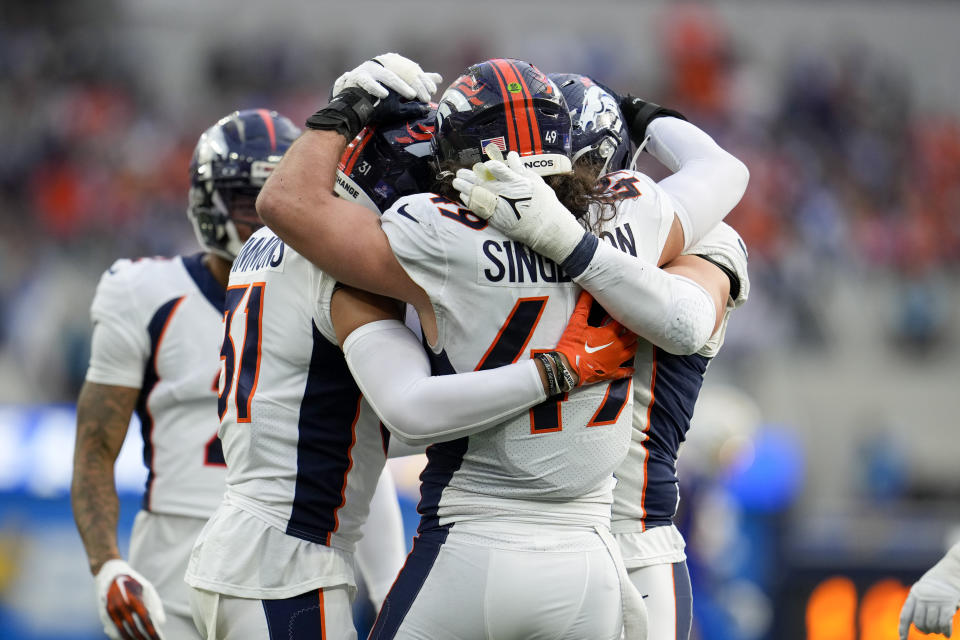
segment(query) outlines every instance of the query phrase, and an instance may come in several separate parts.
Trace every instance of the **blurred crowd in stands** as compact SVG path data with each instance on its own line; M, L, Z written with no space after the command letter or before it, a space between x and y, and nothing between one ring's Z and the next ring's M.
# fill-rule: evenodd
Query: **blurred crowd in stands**
M241 42L211 42L206 58L196 61L208 81L190 113L171 113L142 72L143 54L117 38L112 3L5 3L0 28L0 373L0 402L72 401L85 372L89 334L88 307L97 278L116 258L195 251L185 212L189 157L199 132L233 108L271 106L300 121L316 108L336 74L354 62L332 45L271 41L255 48ZM751 335L757 348L772 342L826 348L830 339L820 328L819 295L841 270L888 278L900 291L900 305L888 338L917 355L937 347L948 319L941 287L960 262L960 123L957 111L921 112L912 104L905 71L861 49L796 52L765 100L752 100L747 60L720 22L701 12L671 13L660 30L662 61L658 86L623 88L684 112L747 163L753 176L744 200L728 218L749 244L755 295L780 316L769 319L770 336ZM440 65L449 82L457 69L491 54L476 40L454 51L438 52L413 43L403 54ZM585 44L583 70L621 88L601 71L610 52L591 52ZM551 68L549 60L533 60L547 71L581 71Z

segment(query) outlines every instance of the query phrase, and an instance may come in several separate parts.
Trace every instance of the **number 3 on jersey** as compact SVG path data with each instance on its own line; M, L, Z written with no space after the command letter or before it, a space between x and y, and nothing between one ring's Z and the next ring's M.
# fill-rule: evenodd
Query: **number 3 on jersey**
M218 411L221 422L226 412L227 403L233 393L236 408L237 422L251 422L251 404L257 385L261 355L261 337L263 302L265 286L264 282L227 287L224 317L224 335L220 355L222 366L222 382L218 399ZM242 336L238 352L233 330L235 323L244 322L242 329L236 333L238 337ZM238 317L237 312L245 301L242 319Z

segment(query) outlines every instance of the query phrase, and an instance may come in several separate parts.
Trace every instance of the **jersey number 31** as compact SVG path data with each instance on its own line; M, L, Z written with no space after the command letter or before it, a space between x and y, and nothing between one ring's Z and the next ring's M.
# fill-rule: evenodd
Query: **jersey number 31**
M218 413L222 422L232 393L234 397L237 423L251 422L251 404L257 385L261 355L261 336L263 305L265 282L257 282L249 284L227 287L224 317L224 335L220 355L222 366L222 382L218 398ZM232 330L234 322L244 322L243 330L239 334L243 337L238 352ZM243 306L243 319L237 318L237 312Z

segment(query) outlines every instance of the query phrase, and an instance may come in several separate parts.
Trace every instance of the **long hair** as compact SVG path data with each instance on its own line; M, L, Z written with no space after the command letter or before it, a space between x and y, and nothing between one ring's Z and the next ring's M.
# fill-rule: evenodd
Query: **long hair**
M598 179L598 167L578 162L571 173L545 176L543 181L554 190L560 202L586 229L599 234L604 222L612 219L616 215L615 203L625 197L621 194L611 193L606 185ZM457 167L445 162L438 171L432 191L459 203L459 192L451 186ZM591 221L587 214L595 205L600 213Z

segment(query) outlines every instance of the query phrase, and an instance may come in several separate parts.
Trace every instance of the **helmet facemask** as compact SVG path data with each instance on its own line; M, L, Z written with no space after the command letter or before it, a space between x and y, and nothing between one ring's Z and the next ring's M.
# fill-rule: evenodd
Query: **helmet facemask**
M272 172L286 150L300 132L288 119L274 112L257 109L235 112L222 119L202 135L195 149L191 166L191 184L187 214L193 225L198 241L204 249L232 262L248 237L263 225L255 209L256 198L263 184Z
M195 186L190 189L188 215L192 223L199 243L207 250L229 261L234 259L249 236L264 225L256 213L255 204L259 188L250 188L216 189L211 186Z
M573 74L552 74L551 79L558 83L570 109L573 122L572 143L574 163L590 167L597 172L597 177L609 172L625 169L629 158L630 144L624 120L619 105L619 98L613 91L585 76Z

